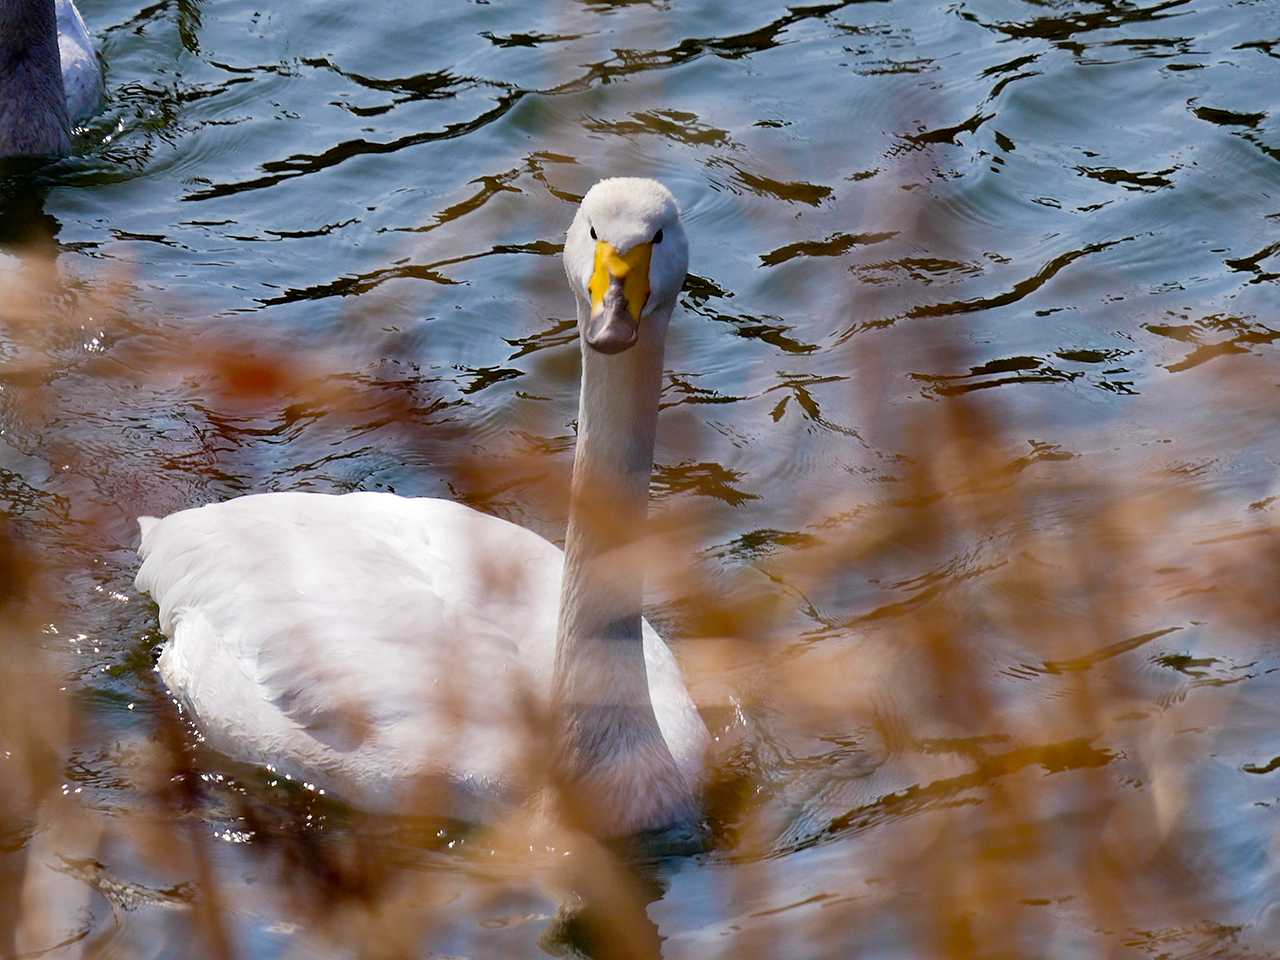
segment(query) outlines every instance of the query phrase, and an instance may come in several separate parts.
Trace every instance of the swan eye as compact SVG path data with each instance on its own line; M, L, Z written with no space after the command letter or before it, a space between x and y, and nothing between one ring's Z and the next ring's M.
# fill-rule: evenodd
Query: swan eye
M652 243L655 244L660 244L663 239L663 230L659 229L653 238Z
M590 236L592 240L597 240L598 238L593 226L589 228Z

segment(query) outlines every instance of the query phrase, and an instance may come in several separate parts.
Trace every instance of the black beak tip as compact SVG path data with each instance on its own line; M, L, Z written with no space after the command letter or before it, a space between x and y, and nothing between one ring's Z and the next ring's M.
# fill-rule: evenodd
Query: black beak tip
M627 330L619 330L615 328L607 328L593 335L589 334L586 338L587 345L597 352L607 355L613 355L623 352L636 344L638 340L638 331L634 328Z

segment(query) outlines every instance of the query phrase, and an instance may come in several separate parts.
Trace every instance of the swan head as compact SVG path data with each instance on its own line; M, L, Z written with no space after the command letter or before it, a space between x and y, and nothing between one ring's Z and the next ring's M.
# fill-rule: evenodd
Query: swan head
M664 340L668 321L687 272L688 248L676 201L668 189L655 180L639 178L611 178L597 182L586 194L567 232L564 254L565 271L579 304L580 332L584 348L603 354L619 354L647 338Z

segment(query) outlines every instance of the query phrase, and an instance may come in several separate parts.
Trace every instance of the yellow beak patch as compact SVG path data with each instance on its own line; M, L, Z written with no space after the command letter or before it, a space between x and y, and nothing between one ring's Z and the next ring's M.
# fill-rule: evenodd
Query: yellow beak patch
M623 293L628 310L634 322L639 323L641 313L649 295L649 269L652 247L651 243L638 243L624 255L620 255L612 245L604 241L598 241L595 248L594 269L589 285L593 315L602 309L605 296L615 279L622 281Z

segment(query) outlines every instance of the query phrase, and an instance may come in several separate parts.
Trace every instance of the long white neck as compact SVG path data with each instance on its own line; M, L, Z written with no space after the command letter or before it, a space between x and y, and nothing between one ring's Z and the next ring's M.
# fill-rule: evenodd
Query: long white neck
M612 357L584 347L580 407L556 651L554 684L559 730L557 754L560 774L590 810L593 829L614 834L662 828L693 819L695 810L689 788L676 767L654 715L644 657L641 621L644 574L640 543L645 533L649 482L652 468L667 316L646 318L638 344Z
M0 157L51 156L66 154L70 148L70 126L60 60L55 5L54 0L0 0Z

